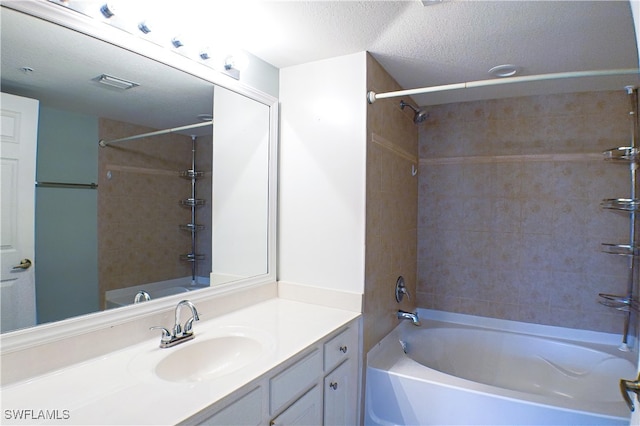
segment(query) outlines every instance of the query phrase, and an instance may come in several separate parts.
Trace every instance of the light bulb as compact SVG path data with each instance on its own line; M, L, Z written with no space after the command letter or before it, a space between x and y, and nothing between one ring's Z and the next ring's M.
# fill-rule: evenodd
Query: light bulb
M109 18L113 17L116 13L116 8L113 2L108 2L104 4L103 4L100 10L102 14L105 18Z
M147 34L151 32L151 26L147 20L143 21L138 24L138 28L142 33Z
M204 60L212 59L211 58L211 56L209 52L210 49L208 47L203 49L202 49L199 54L200 58Z
M184 43L181 37L182 36L174 36L171 42L174 47L177 48L184 46Z

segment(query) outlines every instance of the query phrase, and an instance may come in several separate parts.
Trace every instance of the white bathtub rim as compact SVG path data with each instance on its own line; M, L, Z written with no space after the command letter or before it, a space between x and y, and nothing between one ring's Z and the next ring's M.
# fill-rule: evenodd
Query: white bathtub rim
M192 284L190 276L143 284L106 291L105 296L105 301L108 308L115 308L133 304L134 297L139 290L144 290L151 294L153 300L154 299L197 289L209 287L209 277L197 277L196 285ZM158 296L154 295L157 293L161 294Z
M604 418L621 419L628 419L629 411L621 397L619 402L582 401L573 399L566 399L508 389L473 381L441 372L418 363L402 352L399 341L405 329L410 333L414 326L408 322L402 322L371 349L367 355L366 362L367 367L406 378L480 394L488 394L504 399L538 405L576 413L587 413ZM463 326L544 337L578 344L611 346L619 344L612 338L620 336L603 333L524 323L436 311L419 309L424 328L430 321ZM636 356L610 348L609 352L630 360ZM572 338L574 330L577 337Z
M620 334L601 332L581 329L577 329L546 325L529 323L510 320L492 318L435 310L419 308L417 310L421 319L428 319L441 322L461 324L476 327L501 331L508 331L516 333L527 334L544 337L548 337L570 341L611 345L616 347L620 345L622 338ZM624 352L618 351L624 358Z

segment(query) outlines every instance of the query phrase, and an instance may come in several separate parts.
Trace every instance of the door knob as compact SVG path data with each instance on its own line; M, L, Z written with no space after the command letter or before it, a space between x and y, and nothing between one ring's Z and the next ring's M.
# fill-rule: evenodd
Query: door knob
M620 390L625 401L631 412L635 411L635 407L629 392L634 392L638 398L640 394L640 374L637 380L634 381L622 379L620 381Z
M14 266L12 269L15 270L25 270L30 268L32 264L32 262L28 259L24 259L22 260L21 260L19 265Z

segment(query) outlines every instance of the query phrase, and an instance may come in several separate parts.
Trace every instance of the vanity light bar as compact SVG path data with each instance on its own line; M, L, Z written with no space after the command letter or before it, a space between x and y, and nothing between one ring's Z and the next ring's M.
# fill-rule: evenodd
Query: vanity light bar
M191 52L183 48L189 40L184 38L185 35L177 35L167 41L167 46L164 46L164 41L155 40L147 40L153 43L166 47L170 47L180 54L193 60L200 61L215 70L239 81L243 66L238 66L236 57L236 63L212 63L212 55L208 47L203 48L197 52L197 56L191 57ZM118 3L114 1L105 1L100 3L99 14L98 16L102 22L125 31L131 34L135 33L139 35L141 33L147 36L153 32L157 32L157 27L163 25L153 20L151 23L147 20L142 20L133 26L134 29L126 27L127 20L117 8ZM61 4L71 10L90 17L94 15L93 11L82 5L83 1L79 0L46 0L50 2ZM100 83L118 88L124 90L137 86L139 84L120 79L112 76L104 75L104 79L95 79ZM434 1L439 2L443 0L428 0L429 2ZM114 17L117 17L116 21L121 22L112 22Z

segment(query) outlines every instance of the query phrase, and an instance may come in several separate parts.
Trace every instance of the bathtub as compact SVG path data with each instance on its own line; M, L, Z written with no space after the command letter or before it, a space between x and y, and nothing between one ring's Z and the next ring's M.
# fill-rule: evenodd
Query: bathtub
M636 378L635 354L618 351L621 336L425 310L419 310L422 325L418 328L406 320L369 351L367 358L365 400L365 425L476 425L480 424L539 425L629 425L630 413L619 392L619 380Z

